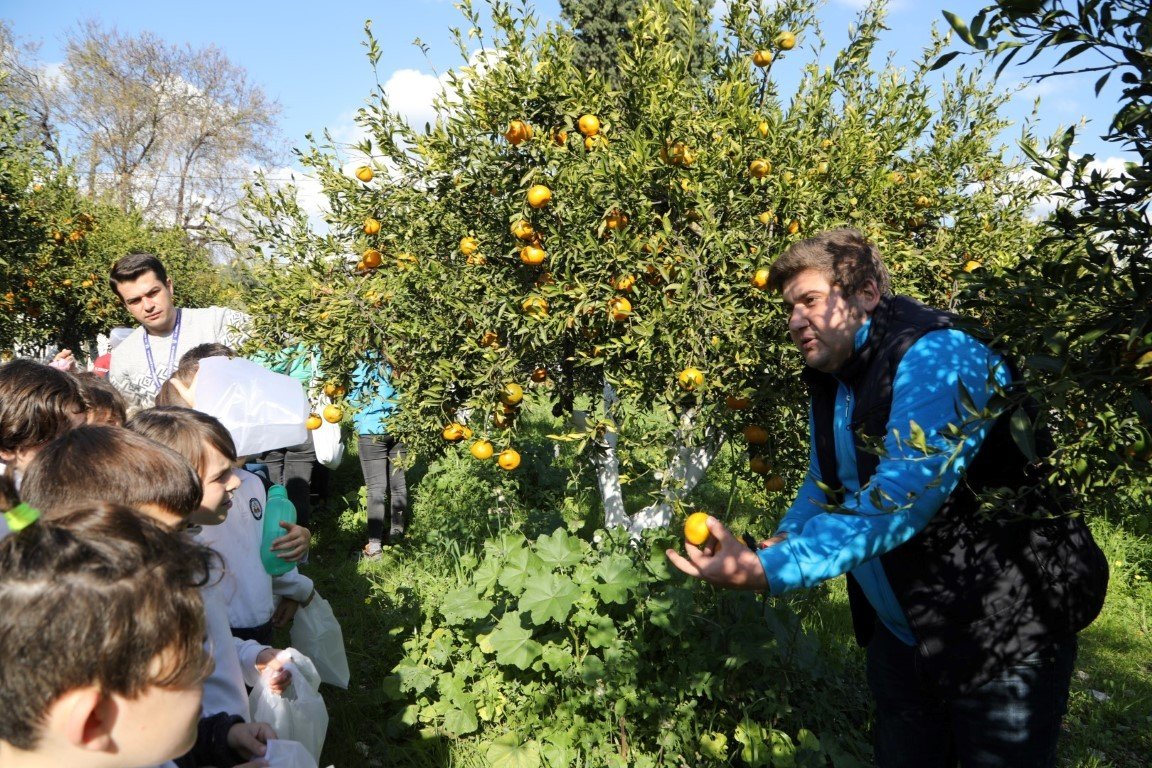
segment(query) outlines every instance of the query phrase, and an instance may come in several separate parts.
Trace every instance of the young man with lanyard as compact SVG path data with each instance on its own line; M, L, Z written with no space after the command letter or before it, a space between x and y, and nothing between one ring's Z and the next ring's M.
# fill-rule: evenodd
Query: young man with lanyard
M227 308L215 307L192 309L175 307L173 300L173 285L161 261L153 254L137 253L120 258L111 269L109 284L129 312L141 325L118 345L111 362L109 381L125 395L131 409L151 407L160 387L174 371L182 354L200 344L215 342L234 348L243 340L243 329L249 319L247 315Z
M1077 648L1077 634L1100 612L1107 584L1107 563L1082 520L1046 487L1042 467L1031 464L1017 448L1009 425L1014 408L1033 409L1033 403L1013 398L1016 374L1001 356L964 330L960 318L890 292L888 273L875 246L855 230L841 228L793 245L771 267L770 284L782 293L789 314L788 329L805 362L804 379L810 391L810 457L807 478L774 535L751 551L712 516L707 521L712 537L701 548L686 544L687 558L670 549L667 557L681 571L719 586L779 594L847 574L855 637L867 650L867 680L876 703L875 760L881 768L969 766L1053 766ZM991 492L1009 500L986 509Z

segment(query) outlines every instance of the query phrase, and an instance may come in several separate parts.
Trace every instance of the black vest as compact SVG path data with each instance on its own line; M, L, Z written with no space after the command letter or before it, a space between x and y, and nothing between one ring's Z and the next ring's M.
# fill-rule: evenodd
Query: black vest
M1032 466L1013 440L1010 427L1011 411L1000 414L957 487L921 532L879 559L916 638L921 674L944 692L970 690L1043 645L1048 638L1085 628L1101 610L1107 586L1107 562L1080 516L1069 512L1046 487L1039 467ZM851 389L855 401L850 424L856 436L856 460L861 488L875 473L880 457L866 446L887 435L896 368L911 345L929 331L958 327L959 318L904 297L884 297L873 314L868 339L835 376L807 368L803 374L811 392L817 466L822 480L833 492L830 502L835 503L840 490L832 429L838 379ZM855 578L847 576L856 640L865 646L873 633L876 615ZM982 509L981 498L995 489L999 503ZM1034 402L1018 406L1035 413ZM1041 453L1050 448L1040 435ZM892 425L906 434L908 425Z

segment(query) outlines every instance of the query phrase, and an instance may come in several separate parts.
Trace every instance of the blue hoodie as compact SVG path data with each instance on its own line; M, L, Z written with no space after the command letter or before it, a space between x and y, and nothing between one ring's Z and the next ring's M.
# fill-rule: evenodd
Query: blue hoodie
M826 511L827 500L817 483L819 476L814 441L811 437L808 476L776 532L789 534L783 542L758 552L772 595L806 587L851 571L886 627L910 646L916 642L878 558L919 533L956 487L992 425L993 419L973 420L961 404L960 383L966 388L976 408L983 409L998 386L1007 386L1011 376L1001 357L976 339L958 330L937 330L924 335L909 348L899 363L893 387L892 403L884 449L875 474L862 489L857 474L855 440L850 429L852 394L842 382L837 391L834 421L834 439L839 479L845 490L845 500L834 512ZM923 430L928 452L909 443L913 423ZM855 335L857 350L869 336L870 320ZM946 433L950 423L963 427L962 442Z

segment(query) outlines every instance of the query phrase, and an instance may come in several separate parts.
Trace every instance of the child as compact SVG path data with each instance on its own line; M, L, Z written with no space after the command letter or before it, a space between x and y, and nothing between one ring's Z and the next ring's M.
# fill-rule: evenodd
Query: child
M264 568L260 556L264 511L267 505L267 494L262 480L256 475L242 469L234 469L240 484L233 497L233 508L222 525L203 528L196 538L220 554L225 563L224 576L230 626L234 637L271 645L274 628L286 626L293 618L298 607L309 602L314 593L313 583L294 567L282 575L270 576ZM293 539L299 544L295 552L301 556L306 551L307 540ZM291 561L282 550L280 556Z
M226 454L232 450L230 439L222 427L221 449L199 444L195 460L202 468L199 475L186 457L140 434L116 427L84 426L67 433L45 447L28 468L22 493L26 501L52 515L51 511L96 498L131 504L169 529L182 532L193 521L214 520L224 513L234 484ZM276 736L267 724L246 723L248 708L245 681L254 682L265 666L279 667L274 658L279 651L252 642L236 643L229 633L226 607L220 602L218 565L212 582L203 590L206 620L215 659L215 669L205 684L201 733L196 748L211 757L207 764L232 766L245 757L264 755L264 742ZM281 672L273 684L279 690L288 684L287 673Z
M15 359L0 366L0 473L9 473L19 489L23 472L41 446L66 430L84 423L86 404L74 379L68 374L46 365L23 359ZM0 522L0 538L8 529Z
M77 382L82 396L87 404L86 424L105 424L113 426L122 426L127 417L127 404L120 392L113 387L106 379L88 371L79 371L72 374Z
M186 752L196 738L203 682L211 668L211 658L204 648L204 619L199 587L208 578L210 552L123 507L97 504L78 508L51 521L40 520L0 541L0 712L0 764L6 767L65 766L72 768L133 768L154 765Z

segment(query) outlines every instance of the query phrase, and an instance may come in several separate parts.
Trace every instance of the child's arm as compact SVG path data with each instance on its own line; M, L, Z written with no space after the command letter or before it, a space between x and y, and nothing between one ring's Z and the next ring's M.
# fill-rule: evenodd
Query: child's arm
M311 535L310 530L302 526L281 521L280 526L285 529L286 533L272 541L271 550L284 560L297 562L304 558L309 550Z
M283 668L284 661L277 658L282 650L259 644L252 640L242 640L234 638L236 648L245 682L250 688L255 686L266 669L273 669L276 673L268 681L269 689L278 694L283 692L291 682L291 672Z
M298 608L302 605L307 605L311 600L315 592L312 580L301 574L294 568L284 574L272 577L273 594L281 598L274 611L271 621L275 627L282 627L291 622Z
M173 761L178 768L196 768L209 765L224 766L237 765L238 761L262 757L265 753L267 740L277 738L274 729L268 723L248 723L239 715L222 712L199 719L196 741L191 751ZM245 765L266 765L265 761L256 761Z

